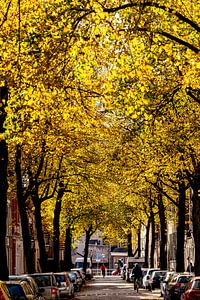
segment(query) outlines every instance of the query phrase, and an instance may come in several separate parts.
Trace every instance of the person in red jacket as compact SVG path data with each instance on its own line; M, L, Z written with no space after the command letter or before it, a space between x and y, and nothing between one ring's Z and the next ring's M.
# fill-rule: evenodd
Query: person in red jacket
M102 273L103 279L105 276L105 272L106 268L104 264L102 264L100 268Z

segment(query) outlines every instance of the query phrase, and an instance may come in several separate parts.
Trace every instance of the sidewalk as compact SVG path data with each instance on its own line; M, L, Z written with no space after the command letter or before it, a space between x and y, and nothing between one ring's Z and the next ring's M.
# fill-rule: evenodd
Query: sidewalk
M160 290L155 290L151 292L150 292L146 290L142 290L141 292L142 292L141 298L139 299L144 300L162 300L163 298L161 297Z

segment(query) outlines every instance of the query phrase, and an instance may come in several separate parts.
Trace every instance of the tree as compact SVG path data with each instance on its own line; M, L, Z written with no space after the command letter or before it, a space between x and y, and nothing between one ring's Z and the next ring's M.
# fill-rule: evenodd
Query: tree
M1 215L0 232L0 238L1 248L0 252L2 260L1 264L0 265L0 279L3 280L8 280L8 268L7 264L6 243L6 235L7 229L6 231L7 217L7 195L8 183L7 178L8 156L8 146L6 141L3 135L5 131L4 127L4 123L6 118L6 109L8 98L8 88L5 86L0 88L0 132L1 136L0 141L0 173L2 177L1 176L0 185L0 211Z

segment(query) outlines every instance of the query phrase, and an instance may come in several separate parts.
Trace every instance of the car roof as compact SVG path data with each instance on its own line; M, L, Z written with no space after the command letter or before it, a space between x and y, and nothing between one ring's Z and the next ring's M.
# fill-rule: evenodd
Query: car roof
M55 273L51 272L45 272L43 273L37 273L27 274L31 276L34 275L52 275Z

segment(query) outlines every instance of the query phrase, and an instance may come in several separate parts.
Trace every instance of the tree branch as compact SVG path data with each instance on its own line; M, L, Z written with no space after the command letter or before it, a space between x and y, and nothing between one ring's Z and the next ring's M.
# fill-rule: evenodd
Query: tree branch
M200 49L193 45L177 37L176 37L173 35L164 31L154 31L153 33L162 35L163 36L169 38L169 39L174 41L181 45L182 45L188 48L193 51L193 52L198 53L200 52ZM137 31L144 32L151 32L150 29L137 27L138 28L134 28L134 31L139 30Z
M178 207L178 206L177 202L173 200L174 199L170 197L157 183L154 183L150 181L146 178L146 181L152 185L161 193L177 207Z
M1 23L0 22L0 27L4 26L2 25L7 21L8 13L12 2L11 0L8 4L8 6L5 14Z
M189 88L186 88L186 92L188 96L190 96L193 100L199 104L200 104L200 100L198 96L199 96L200 93L198 89L198 92L197 90L193 90L191 87L187 87ZM196 92L197 95L193 94Z
M139 6L144 8L147 7L152 7L160 9L171 14L173 14L180 20L188 24L197 31L200 32L200 28L197 23L184 16L180 13L175 10L176 9L170 8L169 8L163 5L159 5L159 4L152 1L147 1L141 4L140 2L134 3L133 2L123 5L116 7L111 8L107 8L103 7L103 11L106 12L110 13L119 11L120 10L127 9L125 8L139 7Z

